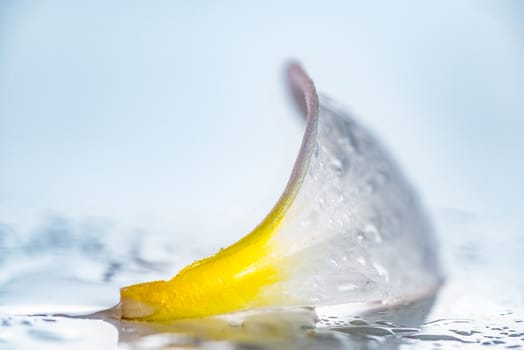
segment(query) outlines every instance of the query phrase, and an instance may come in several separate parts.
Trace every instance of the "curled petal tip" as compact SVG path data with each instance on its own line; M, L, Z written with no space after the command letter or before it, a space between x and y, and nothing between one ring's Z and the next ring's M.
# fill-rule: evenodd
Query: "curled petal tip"
M296 103L305 117L308 118L318 116L319 101L315 86L312 80L299 63L295 62L290 62L287 66L287 78L290 90Z

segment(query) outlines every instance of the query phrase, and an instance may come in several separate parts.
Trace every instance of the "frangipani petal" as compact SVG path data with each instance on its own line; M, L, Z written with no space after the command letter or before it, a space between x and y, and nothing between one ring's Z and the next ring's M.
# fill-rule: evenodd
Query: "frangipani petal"
M288 67L288 78L291 89L300 107L307 117L303 141L289 181L280 199L264 220L249 234L234 244L212 256L195 262L182 270L170 280L138 284L121 289L121 311L123 319L164 320L207 316L254 308L281 306L328 305L343 303L388 303L432 294L439 286L441 279L431 227L415 193L384 149L370 134L327 98L319 99L312 82L299 65L293 64Z

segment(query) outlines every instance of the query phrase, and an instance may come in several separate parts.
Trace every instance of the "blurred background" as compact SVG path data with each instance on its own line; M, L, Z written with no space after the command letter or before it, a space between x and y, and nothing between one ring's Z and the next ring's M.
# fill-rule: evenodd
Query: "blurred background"
M175 254L180 264L237 240L263 218L283 190L299 147L304 125L289 100L282 75L285 63L292 59L303 63L321 91L345 105L353 116L376 133L393 153L430 208L439 231L445 264L452 277L456 269L470 276L482 276L500 296L500 283L515 282L507 305L524 305L523 281L516 271L524 254L524 137L524 2L517 0L356 2L352 1L269 1L250 3L243 1L212 2L142 1L38 2L0 0L0 245L3 260L17 261L17 272L2 272L4 304L14 277L21 278L34 268L22 269L24 255L39 249L62 255L88 236L87 251L94 254L109 245L108 256L156 241L169 242L171 248L163 253L167 260ZM107 258L116 271L123 263L117 259ZM105 266L97 276L112 274ZM495 275L507 282L492 282Z
M240 1L214 2L92 2L86 3L1 1L0 12L0 221L19 225L51 215L111 217L117 220L167 220L169 229L179 231L201 229L207 232L246 231L268 211L285 184L300 141L303 126L289 102L282 77L284 64L292 58L304 63L320 90L346 105L353 115L379 135L394 153L431 206L488 216L522 227L524 162L521 132L524 125L524 5L519 1L442 1L419 4L408 1L361 4L354 2L266 2L252 5Z

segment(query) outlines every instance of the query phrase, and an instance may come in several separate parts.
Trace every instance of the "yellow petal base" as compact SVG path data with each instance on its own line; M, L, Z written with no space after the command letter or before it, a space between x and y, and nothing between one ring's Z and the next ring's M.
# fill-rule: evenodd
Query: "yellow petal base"
M123 318L149 320L165 320L207 316L256 307L282 304L285 300L281 293L264 293L264 287L272 285L285 277L273 258L269 239L275 232L284 213L284 207L280 205L251 233L233 245L212 256L196 262L185 268L169 281L158 281L133 285L121 289L121 309ZM289 197L283 203L289 202Z
M210 257L197 261L185 268L169 281L158 281L134 285L121 289L121 317L128 319L155 320L165 320L208 316L258 307L295 304L293 299L279 289L279 282L287 279L285 266L293 266L293 262L287 260L282 253L282 247L277 246L271 238L276 235L286 213L295 199L308 169L310 157L313 151L318 119L318 99L313 83L299 65L292 64L288 68L290 87L295 96L304 96L299 105L307 116L306 128L300 151L290 179L283 194L275 206L262 222L249 234L236 243Z

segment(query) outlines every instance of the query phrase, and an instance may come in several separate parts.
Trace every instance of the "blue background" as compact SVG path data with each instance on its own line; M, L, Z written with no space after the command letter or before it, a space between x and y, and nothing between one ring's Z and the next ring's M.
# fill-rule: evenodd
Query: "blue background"
M0 2L0 221L22 233L54 215L76 218L94 217L144 226L153 234L173 234L221 244L229 243L253 227L276 201L286 182L300 143L303 126L290 103L283 82L283 65L291 58L303 63L321 91L344 103L354 116L377 133L395 155L436 215L467 216L493 222L501 234L524 235L524 186L521 181L524 176L524 4L519 1L352 2L334 1L195 2L153 1L32 2L4 0Z

